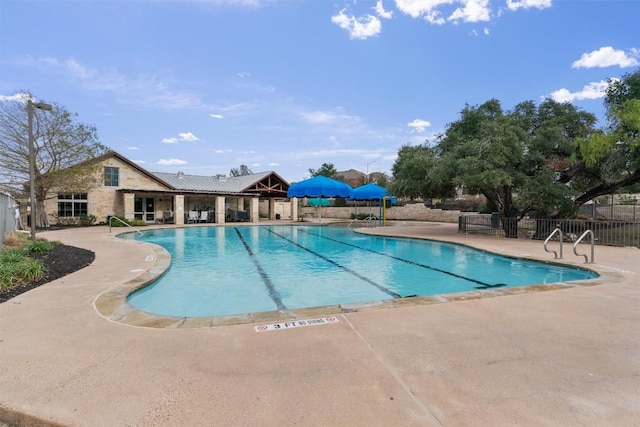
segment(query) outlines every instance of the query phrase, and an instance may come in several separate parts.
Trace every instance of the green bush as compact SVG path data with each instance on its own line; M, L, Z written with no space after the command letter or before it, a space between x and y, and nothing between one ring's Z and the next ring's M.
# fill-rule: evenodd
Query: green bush
M122 223L123 222L131 226L139 227L137 226L145 226L146 224L145 220L139 219L135 219L131 220L120 216L114 216L120 220L121 221L115 220L112 221L110 218L109 221L110 225L114 227L125 227L127 226Z
M44 254L48 252L55 246L60 242L52 241L37 240L35 241L27 241L23 246L23 250L28 254Z
M11 248L6 248L0 252L0 264L8 264L17 263L21 261L25 256L23 250L20 248L13 247Z
M42 277L44 273L44 269L41 263L34 259L26 258L18 264L17 272L19 277L23 280L27 282L34 281Z
M92 225L96 222L97 218L95 215L91 214L82 214L80 217L80 223L84 226L88 226Z
M41 262L28 256L35 254L44 254L48 252L60 242L52 241L37 240L37 241L26 240L18 246L4 246L0 252L0 291L5 291L26 282L31 282L37 280L43 276L44 272L44 268Z

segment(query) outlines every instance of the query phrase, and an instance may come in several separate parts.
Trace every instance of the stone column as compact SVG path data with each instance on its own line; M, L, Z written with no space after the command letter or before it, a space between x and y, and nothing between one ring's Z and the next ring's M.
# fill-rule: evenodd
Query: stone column
M184 203L184 195L174 195L174 210L175 208L174 217L174 223L177 225L184 225L184 216L185 212Z
M129 220L133 220L134 219L135 211L135 194L133 193L125 193L124 196L124 218Z
M298 198L294 197L290 199L291 213L291 217L292 221L297 221L298 219Z
M215 200L215 222L218 224L224 224L225 222L225 197L223 196L218 196Z
M250 220L255 223L259 222L259 197L255 197L251 199Z
M244 198L239 197L239 198L236 199L236 210L244 211Z
M275 199L271 198L269 198L268 201L268 207L269 205L268 212L268 218L271 220L275 219Z

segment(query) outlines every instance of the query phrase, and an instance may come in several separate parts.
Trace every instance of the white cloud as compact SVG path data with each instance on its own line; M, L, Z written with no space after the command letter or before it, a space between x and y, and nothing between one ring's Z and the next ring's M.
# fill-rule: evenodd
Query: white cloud
M182 132L184 133L179 133L178 135L181 141L184 141L191 142L199 140L200 139L193 134L194 133L188 132Z
M392 11L386 11L383 6L382 1L383 0L377 0L376 4L373 8L378 16L385 19L390 19L394 16Z
M13 101L24 102L26 103L31 97L31 95L27 93L18 93L11 95L7 96L3 95L0 95L0 101Z
M563 88L553 92L549 95L552 99L558 102L570 102L590 99L596 99L603 98L608 85L607 81L591 82L584 86L582 90L577 92L571 92L567 89Z
M35 58L31 56L25 56L18 62L24 65L43 68L45 72L63 74L75 84L89 91L109 92L116 94L120 103L132 105L139 108L171 110L176 109L187 109L201 108L204 104L197 94L172 88L171 84L153 75L140 75L132 77L121 74L116 70L91 68L79 62L73 58L62 60L56 58L46 57Z
M490 36L490 29L486 27L484 27L483 30L484 35L488 36L489 34Z
M427 127L431 127L431 123L429 121L418 119L416 119L411 122L407 123L407 127L408 126L412 128L416 131L421 133L425 131Z
M161 142L163 143L170 144L174 144L180 142L192 142L197 141L200 139L193 134L194 133L188 132L178 133L178 138L174 137L167 138L163 138Z
M440 6L454 3L458 0L396 0L396 5L400 11L414 18L419 18L424 15L430 15L432 11L433 11Z
M126 148L129 150L138 150L139 148L135 146L130 146Z
M242 78L247 77L251 76L250 75L250 73L244 72L240 72L239 74L238 72L238 76Z
M346 123L351 122L356 123L360 121L360 118L356 116L351 116L344 114L337 114L332 112L324 111L314 111L312 112L304 112L298 114L306 121L315 124L325 124Z
M535 8L542 9L551 7L552 4L552 0L507 0L506 4L509 9L514 11L520 9L520 8L524 9Z
M477 22L487 22L491 20L493 16L500 17L503 13L504 8L498 8L494 11L492 11L490 0L394 0L399 11L413 18L419 18L435 25L443 25L448 21L456 24L460 22L472 23ZM552 0L507 0L507 7L513 11L520 9L528 9L533 8L542 9L551 7ZM487 34L486 28L484 33ZM445 20L444 16L448 16Z
M179 159L160 159L158 162L159 165L185 165L189 162Z
M474 22L489 21L491 16L489 5L489 0L469 0L464 3L462 8L457 8L448 19L455 22L459 21L468 22Z
M219 114L209 114L210 117L218 119L223 119L223 116Z
M281 164L274 162L272 162L268 164L268 166L273 167L281 166L279 165Z
M428 22L435 25L443 25L447 22L439 11L431 11L424 16L424 19Z
M142 160L134 160L132 159L133 162L137 164L146 164L146 161Z
M351 39L359 39L363 40L370 37L378 35L381 31L381 21L375 16L368 14L362 17L356 18L354 15L348 16L344 13L346 9L342 9L338 14L331 17L331 21L349 33Z
M572 68L592 68L597 67L601 68L613 66L618 66L621 68L636 66L640 64L637 58L640 56L640 50L636 49L632 49L628 54L622 50L617 50L610 46L605 46L597 50L587 53L582 54L581 58L572 64Z

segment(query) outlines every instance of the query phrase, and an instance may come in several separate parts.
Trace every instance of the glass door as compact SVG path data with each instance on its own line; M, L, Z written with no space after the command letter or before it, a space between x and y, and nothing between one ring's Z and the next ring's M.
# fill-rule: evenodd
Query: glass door
M140 220L153 223L155 220L155 198L149 197L135 197L134 202L134 218Z

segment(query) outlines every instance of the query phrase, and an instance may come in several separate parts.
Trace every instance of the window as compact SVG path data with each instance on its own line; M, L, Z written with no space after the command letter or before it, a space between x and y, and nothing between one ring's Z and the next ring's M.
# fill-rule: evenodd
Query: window
M119 168L115 167L108 167L108 166L104 168L104 186L108 186L115 187L119 186Z
M88 214L88 206L87 193L81 193L79 194L62 194L58 195L58 217L78 217Z

